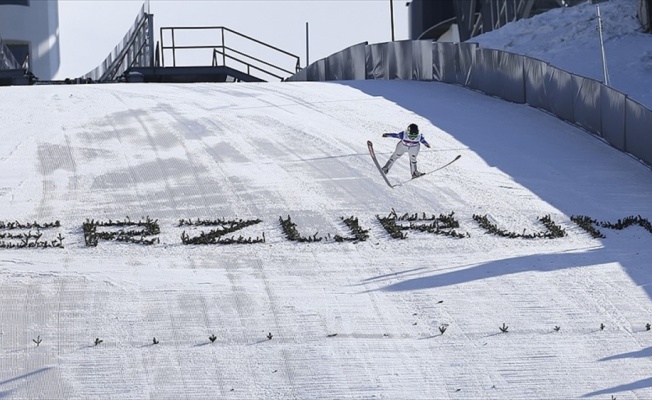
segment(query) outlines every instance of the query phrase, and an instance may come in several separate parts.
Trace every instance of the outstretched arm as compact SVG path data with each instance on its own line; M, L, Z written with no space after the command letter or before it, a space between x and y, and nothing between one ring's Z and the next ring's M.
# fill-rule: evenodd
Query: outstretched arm
M422 134L420 141L420 143L424 144L427 148L430 148L431 146L425 139L425 138Z
M401 134L402 132L398 133L384 133L383 132L382 137L386 137L401 138Z

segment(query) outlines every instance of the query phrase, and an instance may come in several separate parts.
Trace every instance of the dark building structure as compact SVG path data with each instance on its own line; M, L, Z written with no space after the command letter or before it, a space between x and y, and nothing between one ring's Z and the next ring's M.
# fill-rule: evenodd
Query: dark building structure
M639 0L638 5L638 10L637 15L640 22L642 26L644 31L648 33L652 31L652 23L651 25L652 17L652 0Z
M530 17L553 8L573 6L587 0L414 0L408 3L409 28L410 40L429 39L437 40L452 29L456 32L453 36L461 41L465 41L473 37L499 28L509 22Z

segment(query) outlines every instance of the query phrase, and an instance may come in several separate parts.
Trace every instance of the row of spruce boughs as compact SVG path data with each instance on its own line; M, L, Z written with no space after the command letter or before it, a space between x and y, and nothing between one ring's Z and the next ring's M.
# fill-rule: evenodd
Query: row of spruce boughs
M564 229L552 221L550 214L536 219L543 224L546 228L545 232L526 233L525 228L522 233L511 232L503 229L498 228L496 224L492 223L486 215L481 216L474 214L472 217L479 225L489 233L497 236L511 238L522 238L526 239L543 238L551 239L564 237L567 235Z
M161 242L158 237L148 238L160 233L159 222L148 217L133 222L128 216L125 220L97 221L89 218L82 225L86 246L97 246L100 239L150 245ZM401 239L407 238L407 231L414 230L459 238L470 237L469 233L460 233L454 230L460 226L453 213L436 216L424 213L404 214L399 217L393 208L387 217L376 216L380 224L392 238ZM218 228L205 232L201 232L199 236L190 237L185 231L181 234L182 244L242 244L265 243L265 236L263 232L262 238L226 237L229 233L260 223L261 219L241 220L218 219L214 220L185 220L181 219L178 226L217 226ZM0 233L0 239L18 240L18 243L0 240L0 248L63 248L63 237L60 233L53 241L41 240L43 234L39 231L61 226L59 221L48 223L26 223L0 221L0 229L12 230L17 229L37 229L35 233L14 233L10 232ZM500 228L489 220L488 216L474 214L473 219L488 233L502 237L531 239L536 238L561 238L567 235L565 230L554 222L549 215L537 218L546 228L545 232L523 233L511 232ZM612 229L621 230L637 224L652 234L652 223L638 215L620 219L615 223L595 220L587 216L572 216L571 220L594 238L601 238L605 237L595 226ZM316 233L311 236L301 236L296 225L288 214L288 219L278 218L287 240L301 242L319 242L325 239ZM337 242L349 241L353 242L366 241L369 237L368 231L360 226L358 218L352 216L341 219L354 235L349 237L336 235L331 239ZM97 227L135 227L139 229L119 229L115 231L97 231Z
M97 246L100 239L105 240L118 241L137 244L150 245L161 242L158 237L148 238L148 237L160 234L160 227L157 220L153 220L148 216L136 221L131 221L127 216L125 220L107 221L96 221L92 219L88 219L82 225L85 243L88 246L93 247ZM97 227L120 227L120 229L113 231L98 231ZM121 229L125 227L137 229Z
M57 219L57 221L50 223L39 223L35 221L32 223L21 223L18 221L0 221L0 229L4 229L8 230L15 229L48 229L58 227L60 227L60 223Z
M471 236L467 233L461 233L455 230L460 227L459 223L454 217L454 212L447 214L440 214L439 216L431 215L429 218L424 212L420 217L418 213L412 214L405 214L399 217L396 213L394 208L387 217L382 217L375 215L381 225L392 238L399 239L407 239L407 230L413 230L458 238L463 238ZM409 225L404 225L400 223L405 221L409 222Z
M357 242L366 241L369 237L369 230L363 229L359 224L358 218L353 216L347 217L341 217L343 224L349 228L353 235L354 236L344 236L337 234L331 238L330 234L326 237L318 236L318 232L311 236L301 236L297 229L297 225L292 221L290 216L288 215L287 219L283 219L283 217L279 217L279 221L286 238L291 241L302 242L319 242L324 239L333 240L336 242L343 242L347 241L356 243Z
M597 225L601 227L618 230L622 230L631 226L637 225L652 233L652 225L648 219L644 219L640 215L627 217L623 219L619 219L616 223L612 223L604 221L598 221L587 216L575 216L575 215L570 218L574 222L594 238L606 238L594 225Z
M30 223L21 223L18 221L0 221L0 229L8 230L25 229L29 229L29 231L16 233L12 232L4 232L0 233L0 248L7 249L38 248L42 249L49 248L64 248L63 243L64 238L60 232L55 239L50 241L42 239L44 234L40 231L58 227L60 227L60 222L56 221L51 223L40 223L36 222ZM32 229L36 230L33 234Z
M263 222L259 219L245 220L240 219L236 220L216 219L218 220L204 220L198 219L195 221L181 219L178 226L217 226L217 229L213 229L207 232L202 232L197 236L192 237L184 230L181 235L182 243L186 245L195 244L202 244L206 245L215 244L244 244L265 243L265 236L263 231L262 237L256 237L255 239L251 237L246 238L240 235L239 237L224 237L227 235L244 228Z

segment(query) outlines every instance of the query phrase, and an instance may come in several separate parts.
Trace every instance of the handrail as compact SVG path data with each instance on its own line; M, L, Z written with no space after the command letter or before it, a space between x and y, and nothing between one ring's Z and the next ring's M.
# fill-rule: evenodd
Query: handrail
M252 62L281 71L286 74L291 75L301 70L300 63L300 57L277 47L231 29L223 26L203 26L193 27L184 26L180 27L160 27L160 58L161 66L165 67L165 51L172 51L172 66L177 67L177 51L184 50L189 50L212 49L213 64L217 63L217 54L222 55L222 65L226 66L227 59L235 60L247 66L256 70L281 79L283 78L260 67L256 67ZM276 52L285 57L289 57L294 64L295 72L290 71L269 62L234 49L226 45L225 40L225 33L229 33ZM179 40L176 34L179 31L188 31L190 30L213 30L219 33L215 44L209 45L176 45ZM248 58L250 62L243 61L235 57L226 54L226 50ZM171 40L171 45L166 45L165 40L167 31ZM221 49L223 50L216 53L216 49Z
M265 43L261 41L235 31L225 27L223 27L223 29L255 42L275 50L292 57L297 59L297 66L300 70L299 64L300 60L299 56L298 56L276 47Z
M246 54L235 49L231 48L227 46L220 46L213 51L215 52L219 51L216 49L220 49L229 50L233 52L251 59L267 66L273 68L277 69L285 73L292 74L293 74L293 72L282 68L252 56L250 56ZM223 53L225 54L221 53L220 54L226 55L226 52Z
M274 77L278 79L283 80L284 78L271 72L265 70L252 64L250 64L233 56L227 54L223 52L221 52L217 49L215 49L213 55L213 61L212 66L219 66L216 55L219 54L227 58L232 59L241 63L247 66L247 74L251 76L250 72L251 68L257 70L266 74ZM222 65L225 66L224 62Z
M156 45L155 52L154 67L158 67L161 65L160 52L160 42L157 42Z

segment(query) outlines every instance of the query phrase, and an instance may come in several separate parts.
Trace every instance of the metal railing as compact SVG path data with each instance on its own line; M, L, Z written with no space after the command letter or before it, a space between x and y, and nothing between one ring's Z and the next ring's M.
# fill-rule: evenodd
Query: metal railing
M239 68L244 66L248 75L252 75L252 70L283 80L301 70L300 65L300 57L279 48L233 30L222 26L206 26L202 27L160 27L160 65L164 67L166 51L171 53L173 67L177 67L177 51L211 49L212 61L211 66L230 66L226 61L236 61ZM293 64L294 71L279 66L271 62L250 55L225 45L226 33L232 34L237 38L244 39L248 45L257 45L260 51L272 51L275 59L286 59L288 64ZM177 45L177 35L179 31L197 31L200 30L210 30L218 32L215 44L203 45ZM171 39L171 45L165 45L166 34Z
M297 72L289 71L254 57L249 56L239 51L225 46L222 46L213 50L213 57L212 66L227 66L226 63L227 59L236 61L246 67L246 75L252 75L251 71L252 69L272 76L278 79L282 80L292 75ZM233 52L246 57L252 60L260 63L275 70L285 73L285 77L281 76L243 60L225 53L227 49ZM223 59L220 65L219 59ZM222 51L218 50L222 48Z

